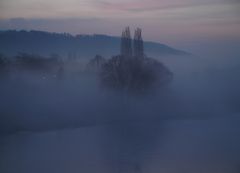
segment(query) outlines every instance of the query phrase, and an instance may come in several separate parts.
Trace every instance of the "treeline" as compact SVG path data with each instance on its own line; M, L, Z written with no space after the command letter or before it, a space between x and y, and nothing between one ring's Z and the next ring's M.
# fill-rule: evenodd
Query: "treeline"
M33 54L24 53L20 53L15 56L6 56L2 54L0 54L0 72L1 74L5 74L12 71L17 70L26 70L37 71L50 72L57 68L60 68L63 64L63 62L59 55L55 54L53 54L47 57L39 55Z
M12 70L24 70L22 71L30 70L30 74L35 71L42 72L44 73L44 78L54 76L61 78L68 76L80 78L80 72L84 72L81 74L95 74L92 76L98 76L102 85L108 89L119 90L130 92L144 92L150 88L158 88L166 85L172 80L173 74L164 64L153 58L149 58L145 53L145 47L142 37L142 31L140 28L136 28L133 39L131 36L130 29L128 26L122 33L121 42L119 45L120 49L118 55L114 54L109 58L104 58L103 54L97 55L86 64L83 69L80 64L73 54L70 56L62 58L57 54L52 54L49 56L43 56L35 54L20 53L15 56L9 57L2 55L0 57L0 70L3 74ZM66 35L66 37L72 38L72 35Z

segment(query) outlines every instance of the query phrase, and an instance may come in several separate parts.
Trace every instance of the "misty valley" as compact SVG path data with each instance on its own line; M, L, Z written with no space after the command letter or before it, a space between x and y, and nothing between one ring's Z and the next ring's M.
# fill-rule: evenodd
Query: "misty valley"
M123 30L121 37L113 37L101 35L90 36L50 33L39 31L0 31L0 172L5 173L23 172L50 173L80 172L145 173L165 172L170 173L240 173L240 167L240 78L240 62L234 60L232 64L217 67L207 62L207 57L202 57L158 43L142 41L142 29L137 28L132 39L130 28L128 27Z

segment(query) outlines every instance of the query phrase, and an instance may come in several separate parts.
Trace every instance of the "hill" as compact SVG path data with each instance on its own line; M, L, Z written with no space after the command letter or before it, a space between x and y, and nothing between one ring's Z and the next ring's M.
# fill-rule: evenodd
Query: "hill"
M78 35L74 36L70 34L66 33L54 33L39 31L28 31L20 30L22 31L10 30L5 31L0 31L0 53L7 55L15 55L21 52L31 53L35 54L44 55L48 55L56 53L63 57L82 58L93 58L97 53L105 57L109 57L113 55L119 54L120 38L111 36L103 35ZM180 50L175 49L163 44L152 42L144 42L146 52L149 56L160 55L188 55L188 53Z

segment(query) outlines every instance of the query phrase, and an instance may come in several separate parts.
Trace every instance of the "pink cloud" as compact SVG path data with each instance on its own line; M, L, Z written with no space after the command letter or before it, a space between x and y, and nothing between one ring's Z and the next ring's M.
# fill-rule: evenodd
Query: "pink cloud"
M142 11L156 9L165 8L169 6L170 5L176 5L176 3L169 3L153 0L140 0L142 1L138 1L120 2L103 2L99 3L100 7L107 10L116 11ZM180 5L179 3L178 5Z
M159 10L175 8L191 7L195 6L204 5L209 5L219 3L226 3L226 1L222 0L201 0L203 1L195 0L180 0L182 1L176 0L171 0L167 1L163 0L130 0L127 2L115 2L105 1L95 2L98 3L99 7L105 10L114 11L128 11L137 12L155 10ZM230 3L232 3L236 0L231 0Z

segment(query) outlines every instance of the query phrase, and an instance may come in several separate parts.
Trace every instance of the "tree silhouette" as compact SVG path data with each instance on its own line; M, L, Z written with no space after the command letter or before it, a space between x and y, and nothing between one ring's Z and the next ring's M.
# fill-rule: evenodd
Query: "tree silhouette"
M10 62L9 61L3 54L0 54L0 78L3 74L4 75L7 73Z
M139 28L135 31L134 42L134 57L132 54L132 40L130 34L130 30L128 26L122 33L121 50L121 55L114 56L102 65L100 75L102 84L108 88L124 90L132 92L140 91L144 91L149 88L152 88L156 86L161 86L169 82L172 77L172 73L161 63L154 59L146 57L144 54L144 49L142 37L141 33L141 29Z
M128 27L127 26L123 32L122 31L121 44L121 55L130 57L131 55L132 57L132 41L130 32L130 28Z
M143 58L144 56L144 47L142 37L142 30L139 28L138 27L135 31L134 40L134 56L136 57Z
M106 62L105 58L100 55L96 55L93 59L90 60L86 67L86 70L89 72L99 72L99 71L104 63Z

